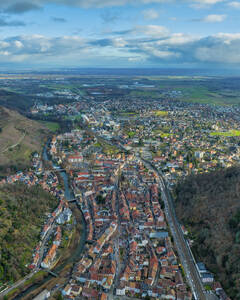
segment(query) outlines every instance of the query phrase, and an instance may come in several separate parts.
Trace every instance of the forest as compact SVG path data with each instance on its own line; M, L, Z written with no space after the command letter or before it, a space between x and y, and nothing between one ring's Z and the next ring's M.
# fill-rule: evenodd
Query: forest
M197 260L205 263L210 271L214 273L215 279L220 281L231 299L240 300L240 204L240 167L235 166L227 169L215 171L209 173L190 176L176 186L175 193L175 201L177 213L180 220L190 232L190 237L193 241L193 245L192 249Z
M55 198L45 191L39 186L30 187L30 188L23 184L14 184L10 185L0 185L0 284L7 282L12 282L17 280L25 275L29 272L27 265L31 263L33 251L38 242L46 214L52 211L57 205L57 199Z

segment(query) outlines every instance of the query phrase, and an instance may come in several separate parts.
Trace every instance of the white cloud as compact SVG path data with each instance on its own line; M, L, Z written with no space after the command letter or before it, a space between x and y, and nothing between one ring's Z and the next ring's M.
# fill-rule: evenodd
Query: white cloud
M169 34L169 30L166 27L157 25L148 25L144 26L136 26L133 31L133 33L138 34L143 34L149 37L153 37L158 38L166 36Z
M203 22L213 23L218 22L223 22L226 18L228 16L224 15L210 14L212 15L209 15L202 19Z
M190 1L191 3L191 7L198 9L207 8L210 6L223 2L227 1L225 0L194 0Z
M167 63L182 64L188 63L201 64L211 63L216 64L231 64L240 65L240 33L221 33L214 35L203 37L198 37L181 33L168 33L165 28L160 28L152 25L131 29L138 34L126 35L125 38L121 37L98 40L92 39L84 39L79 36L48 37L40 35L20 36L12 37L0 40L0 63L6 63L6 57L8 62L13 62L33 64L50 64L70 66L75 64L77 66L100 63L103 65L113 65L117 66L121 63L126 63L136 64L140 61L142 65L145 63L154 63L155 65Z
M195 41L199 39L198 38L188 35L181 33L176 33L168 36L168 38L160 40L155 43L158 45L165 45L172 46L170 45L178 46L190 43Z
M18 47L19 49L23 47L23 46L22 42L21 42L17 40L14 42L14 43L17 49Z
M115 38L113 41L113 45L118 48L120 48L126 46L127 43L126 42L123 38Z
M166 27L157 25L138 25L130 29L121 31L117 31L109 32L111 34L123 36L130 36L141 37L145 36L153 38L160 38L165 37L169 35L169 31Z
M128 5L126 4L135 5L143 4L158 3L164 3L173 2L176 0L10 0L6 1L0 1L0 7L6 9L10 12L15 13L23 13L32 10L39 9L44 5L48 3L61 4L69 6L76 6L88 8L91 7L100 7L117 6Z
M149 55L159 59L168 60L172 58L176 58L181 56L181 54L177 52L166 50L161 50L153 46L149 45L144 45L142 48L142 50L146 52Z
M194 2L205 5L212 5L222 2L226 1L224 0L193 0L193 2Z
M133 63L144 61L144 58L140 56L136 56L134 57L129 57L128 60L130 62L135 62Z
M158 18L159 17L159 13L155 10L154 9L151 9L143 11L143 13L144 19L149 20L153 20Z
M227 5L233 8L239 9L240 7L240 2L236 1L232 1L232 2L227 3Z
M135 5L144 4L159 3L157 4L164 3L175 3L180 0L8 0L6 1L0 1L0 8L5 9L11 13L24 13L33 10L39 9L46 4L51 3L70 6L77 6L86 8L95 7L108 7L112 6ZM227 0L182 0L180 1L191 3L200 6L213 5Z
M229 64L240 64L240 54L238 50L240 46L240 40L238 40L234 42L229 44L224 43L220 43L216 45L212 45L211 47L201 47L197 48L195 54L195 58L199 61L204 62L217 63L224 64L222 63Z

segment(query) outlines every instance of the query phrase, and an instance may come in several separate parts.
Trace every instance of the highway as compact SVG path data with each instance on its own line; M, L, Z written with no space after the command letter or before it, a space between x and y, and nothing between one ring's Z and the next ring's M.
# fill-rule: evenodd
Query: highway
M172 197L166 185L166 183L163 177L157 169L149 162L139 157L138 157L144 164L147 167L153 171L157 176L157 180L159 185L161 189L161 195L165 205L165 212L168 223L170 227L179 256L180 260L185 272L186 277L195 298L195 299L204 300L208 299L208 295L206 294L200 277L198 273L194 259L188 244L184 237L184 236L176 217L175 210Z

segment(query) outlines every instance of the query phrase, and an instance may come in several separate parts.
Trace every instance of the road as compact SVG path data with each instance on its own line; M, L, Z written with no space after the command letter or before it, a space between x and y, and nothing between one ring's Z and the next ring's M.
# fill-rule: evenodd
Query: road
M165 181L163 177L157 169L149 162L138 157L145 165L147 167L153 171L157 176L157 180L159 185L161 189L161 193L165 206L165 212L168 223L170 227L179 256L181 262L184 268L188 282L190 286L195 298L201 300L205 300L208 298L206 294L196 267L196 265L188 244L184 237L176 216L175 209L173 204L173 200L171 194L170 194Z
M22 279L15 283L10 287L6 289L0 293L0 299L1 299L10 292L14 289L22 285L23 284L35 274L38 270L36 270L32 272Z

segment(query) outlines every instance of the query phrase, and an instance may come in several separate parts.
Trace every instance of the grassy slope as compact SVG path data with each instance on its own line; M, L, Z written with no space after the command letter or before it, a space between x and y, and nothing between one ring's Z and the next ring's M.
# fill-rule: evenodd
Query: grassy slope
M235 217L240 209L240 169L236 167L220 171L190 177L176 187L176 191L177 197L176 201L177 213L180 219L192 233L195 241L193 249L195 254L199 260L204 261L209 269L215 273L217 277L223 284L230 297L235 300L240 299L240 243L238 239L240 235L240 219L238 224ZM235 226L230 225L234 217L235 219Z
M0 283L7 282L12 280L14 281L25 275L28 271L25 265L30 263L34 247L35 247L38 241L44 214L47 212L52 211L57 204L57 200L48 193L44 191L38 186L29 188L25 185L19 185L10 185L0 186L0 254Z
M0 106L0 129L1 127L0 138L1 141L0 146L0 165L3 166L12 165L21 166L28 165L30 160L31 154L34 151L40 151L45 137L47 136L48 132L47 128L39 123L26 118L21 115L15 111L4 108ZM17 146L8 150L4 152L3 151L9 147L18 143L20 141L22 142ZM21 137L25 138L21 141Z

